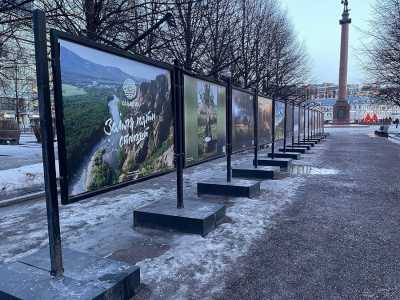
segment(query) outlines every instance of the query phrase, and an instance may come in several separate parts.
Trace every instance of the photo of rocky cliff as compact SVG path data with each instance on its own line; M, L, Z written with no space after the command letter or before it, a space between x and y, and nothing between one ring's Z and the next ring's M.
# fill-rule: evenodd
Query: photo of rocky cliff
M171 80L169 71L72 42L60 40L60 62L62 89L63 122L65 135L67 178L69 196L76 196L87 192L96 191L116 184L167 171L173 168L173 118L171 100Z
M226 112L226 92L225 87L189 76L184 75L184 107L185 129L185 159L187 165L225 154Z
M284 132L285 112L285 105L283 102L277 101L275 103L275 139L278 140L283 139L284 137Z
M262 97L258 97L258 144L261 145L266 145L271 143L272 141L272 100L267 98Z
M254 146L254 114L253 95L237 90L232 90L232 140L233 150L236 151L248 148Z

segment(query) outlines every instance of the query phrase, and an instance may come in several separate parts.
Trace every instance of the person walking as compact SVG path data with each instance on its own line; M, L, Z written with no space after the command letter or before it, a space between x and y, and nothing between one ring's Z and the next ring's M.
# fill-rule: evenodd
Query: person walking
M395 121L396 129L397 129L399 125L400 121L397 117Z

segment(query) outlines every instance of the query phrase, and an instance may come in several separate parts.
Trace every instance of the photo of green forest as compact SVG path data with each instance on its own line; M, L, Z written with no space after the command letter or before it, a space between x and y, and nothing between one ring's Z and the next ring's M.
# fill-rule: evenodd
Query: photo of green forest
M215 157L219 157L225 153L226 129L226 91L225 87L186 75L184 77L184 105L185 127L185 151L186 155L185 160L187 165L191 164Z
M258 100L258 141L259 145L266 145L271 143L272 141L272 100L267 98L261 97L259 95Z
M62 99L56 103L62 103L66 163L68 196L73 197L89 192L97 191L117 184L160 173L173 169L173 119L171 99L171 80L169 71L76 43L60 39L60 62Z
M254 145L254 114L253 99L253 95L237 90L233 89L232 94L232 138L233 150L236 151L244 149L248 149Z

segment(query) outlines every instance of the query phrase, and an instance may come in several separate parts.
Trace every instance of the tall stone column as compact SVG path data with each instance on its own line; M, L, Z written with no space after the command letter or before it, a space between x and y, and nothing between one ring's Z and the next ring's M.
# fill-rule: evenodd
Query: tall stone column
M339 80L339 87L338 98L334 106L333 113L333 117L334 123L339 124L343 124L350 123L350 106L348 102L347 87L348 58L349 26L351 19L349 14L348 3L347 1L342 1L345 5L344 12L343 10L342 18L339 22L341 26L341 42L340 57Z

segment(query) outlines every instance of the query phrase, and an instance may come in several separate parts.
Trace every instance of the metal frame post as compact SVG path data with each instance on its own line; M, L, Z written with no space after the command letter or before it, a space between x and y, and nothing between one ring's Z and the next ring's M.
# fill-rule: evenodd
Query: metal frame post
M256 87L254 94L253 108L254 112L254 161L253 163L255 168L259 167L258 166L258 146L259 148L258 139L258 90Z
M295 121L295 105L293 101L292 110L292 146L294 145L295 141L295 131L294 133L295 124L294 119Z
M227 182L231 182L232 178L232 168L231 164L232 148L232 83L231 78L227 78L227 89L226 110L226 140L227 162Z
M52 276L59 277L63 276L63 264L59 212L56 171L55 166L54 139L51 104L49 81L49 74L47 48L46 23L45 13L40 10L33 10L33 23L36 69L37 82L39 105L42 142L42 148L46 202L50 257L51 268L50 272Z
M297 133L297 143L301 143L300 142L301 131L300 133L301 125L301 107L299 104L299 109L298 116L299 120L298 123L299 121L298 127L299 125L299 129Z
M272 101L272 136L271 154L271 158L274 159L275 157L275 122L276 120L275 115L276 111L275 104L276 99L275 96L273 96Z
M287 102L287 101L285 98L285 104L284 121L284 145L283 150L284 148L284 154L286 151L286 146L287 130L287 105L288 107Z
M314 110L312 108L311 110L311 139L315 138L314 137L315 130L314 126L315 126L314 114Z
M307 140L310 140L310 109L307 108L307 132L308 130L307 135Z
M306 139L306 107L304 104L303 111L303 126L304 124L303 129L303 141L307 140Z
M174 67L174 71L173 75L174 83L174 87L175 91L174 96L175 122L174 130L175 148L175 161L176 165L177 185L177 208L180 209L184 208L183 189L183 174L184 162L183 137L184 133L183 114L183 95L182 91L183 87L183 73L179 63L175 60Z

